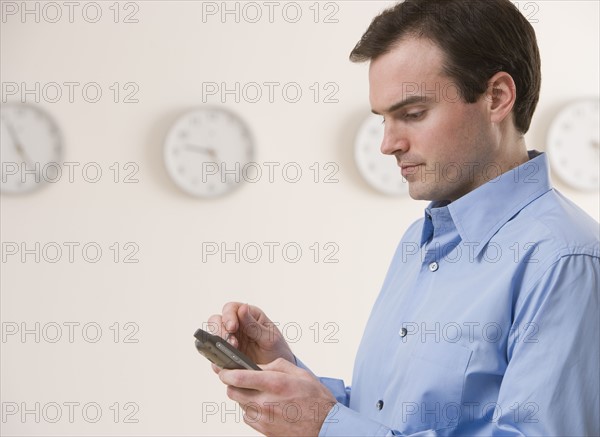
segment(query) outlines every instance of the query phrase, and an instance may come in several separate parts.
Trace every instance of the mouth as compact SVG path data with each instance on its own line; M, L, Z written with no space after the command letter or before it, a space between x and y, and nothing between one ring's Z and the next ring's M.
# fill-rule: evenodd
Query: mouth
M403 163L398 164L401 169L402 176L405 178L408 176L416 174L416 169L422 165L424 164Z

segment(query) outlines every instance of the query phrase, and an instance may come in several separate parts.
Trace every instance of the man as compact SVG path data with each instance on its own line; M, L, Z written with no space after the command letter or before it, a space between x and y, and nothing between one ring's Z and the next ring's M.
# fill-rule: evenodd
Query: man
M423 218L412 225L401 240L369 320L356 359L351 390L338 380L315 377L297 360L279 332L259 308L229 302L210 322L222 327L219 333L263 366L264 372L215 369L227 387L227 396L241 404L248 424L265 435L341 436L428 435L599 435L599 310L600 250L598 224L550 186L546 156L526 149L524 138L537 103L541 83L539 54L533 29L509 0L407 0L376 17L350 56L353 61L369 61L370 101L373 112L382 115L386 127L381 152L395 157L413 198L431 200Z

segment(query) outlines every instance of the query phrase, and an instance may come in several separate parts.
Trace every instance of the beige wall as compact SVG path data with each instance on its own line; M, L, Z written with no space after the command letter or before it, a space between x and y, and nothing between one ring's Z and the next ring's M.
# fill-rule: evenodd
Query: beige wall
M1 196L1 240L33 247L56 243L65 249L58 263L8 255L1 265L2 368L1 395L5 414L2 433L15 435L255 435L233 413L220 417L234 406L204 360L194 351L192 333L227 300L239 300L259 305L285 328L296 353L318 373L350 380L353 359L366 320L399 238L410 223L421 216L425 203L379 195L364 184L354 166L352 144L359 122L369 113L366 65L349 64L346 56L384 2L299 2L303 17L294 24L294 5L278 1L270 24L265 2L260 2L263 20L250 24L256 10L247 6L238 24L230 14L224 24L218 15L202 17L202 9L214 5L200 2L139 1L119 4L119 23L115 23L112 2L101 3L102 18L93 24L95 7L79 1L70 23L66 6L57 1L64 17L55 24L53 5L27 1L27 8L40 7L40 23L31 15L3 15L1 34L1 81L33 84L98 82L104 94L99 103L87 103L77 91L71 103L66 95L58 102L39 101L60 125L65 141L64 161L98 165L104 171L99 183L88 183L77 170L72 183L65 178L28 196ZM226 105L248 122L256 141L258 162L298 163L304 173L297 184L287 183L278 171L272 184L264 178L220 199L204 201L182 194L168 178L162 162L162 145L168 129L180 114L202 104L202 82L247 83L297 83L304 93L300 103L287 103L277 91L273 101L235 103L230 95ZM519 2L522 9L533 18L543 57L543 90L537 116L527 137L529 147L543 150L550 121L567 101L599 95L599 7L596 1ZM260 262L202 260L202 243L258 243L266 249ZM599 193L578 193L555 181L557 186L598 221ZM265 242L296 243L304 251L298 263L287 262L279 249L270 263ZM330 161L339 166L338 184L314 183L310 166L317 161L321 167ZM115 183L110 166L116 161L121 168L130 161L139 167L136 184ZM137 103L113 103L111 84L137 83ZM311 84L336 83L338 103L314 102ZM94 264L85 260L80 249L88 242L102 247L102 258ZM337 244L336 263L324 263L325 243ZM13 329L35 329L39 322L39 344L32 333L10 335ZM136 263L124 263L122 257L131 251L137 244ZM64 243L79 243L71 263ZM39 424L33 412L22 417L22 407L34 410L39 402ZM115 241L120 249L120 262L113 262ZM133 13L137 23L123 23L126 13ZM53 344L57 325L62 329L62 338ZM69 420L69 402L80 403L73 406L73 424ZM320 249L320 260L314 261L314 242ZM325 15L330 13L337 22L325 23ZM63 415L55 424L56 404ZM98 326L103 336L93 344ZM103 417L92 423L99 407ZM320 10L319 23L314 22L315 9ZM207 103L222 105L213 96Z

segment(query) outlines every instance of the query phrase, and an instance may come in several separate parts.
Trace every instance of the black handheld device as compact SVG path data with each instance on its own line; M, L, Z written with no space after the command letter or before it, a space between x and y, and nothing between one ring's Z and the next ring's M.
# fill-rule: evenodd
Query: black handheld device
M237 369L262 370L251 359L220 337L209 333L199 328L194 334L196 347L199 353L206 357L210 361L220 367L226 369Z

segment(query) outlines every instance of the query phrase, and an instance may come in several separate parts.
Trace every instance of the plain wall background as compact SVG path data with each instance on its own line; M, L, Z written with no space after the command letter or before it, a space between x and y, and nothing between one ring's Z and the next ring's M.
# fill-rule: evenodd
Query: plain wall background
M57 121L64 137L64 162L97 163L104 171L99 183L87 183L79 171L71 184L64 178L27 196L1 196L1 241L34 244L97 243L104 251L98 263L86 262L77 250L72 264L65 253L58 263L9 257L1 264L1 314L3 325L0 390L4 409L15 406L41 410L38 424L34 414L6 416L1 425L4 435L255 435L234 413L235 404L227 399L222 385L193 347L192 332L227 301L238 300L258 305L285 328L296 354L319 375L342 377L349 385L354 357L366 321L398 241L409 224L423 215L424 202L381 196L364 183L353 163L353 140L360 122L369 114L367 65L352 65L346 58L376 13L391 3L369 1L299 2L303 18L293 24L281 14L288 3L279 1L271 24L265 4L258 1L264 17L257 23L216 15L203 20L201 1L143 1L118 4L121 22L113 23L113 2L101 2L102 19L89 24L80 14L87 2L80 2L71 24L65 6L59 23L3 14L1 26L1 82L33 83L98 82L104 93L100 103L87 103L77 92L72 103L65 97L57 103L38 103ZM287 103L278 92L273 101L221 103L219 95L206 102L232 110L247 122L255 138L257 162L299 163L304 174L297 184L286 183L279 171L273 183L246 184L226 197L210 200L195 199L180 192L167 176L162 159L162 145L169 128L182 113L202 104L202 82L249 83L299 83L304 95L299 103ZM599 95L599 3L595 1L519 2L520 9L534 21L543 60L543 92L527 142L530 149L544 150L546 134L554 115L569 101ZM202 242L234 244L297 243L304 251L298 263L285 262L279 249L272 264L265 253L258 263L212 257L202 263ZM556 186L598 221L599 194L574 192L554 178ZM138 103L113 103L110 84L136 82ZM314 183L310 166L317 161L321 167L331 161L340 167L335 184ZM112 163L139 165L138 184L113 183ZM335 82L339 103L315 103L309 85ZM111 244L137 243L136 263L113 262ZM102 337L94 344L82 336L81 329L87 322L102 327ZM33 336L7 335L12 326L34 329L37 321L41 336L39 344ZM337 244L336 263L323 263L325 243ZM54 344L48 341L56 324L62 327L62 338ZM314 263L311 247L316 241L321 249L319 262ZM123 23L124 15L135 10L138 23ZM79 323L70 342L66 323ZM73 423L68 422L68 402L75 402ZM334 12L338 23L323 23L325 14ZM55 404L61 405L62 417L54 424ZM27 2L27 8L44 8L45 3ZM103 415L91 424L98 405ZM127 412L138 423L124 423ZM321 12L318 23L313 22L315 8ZM123 342L128 332L137 343ZM116 321L120 337L115 343Z

